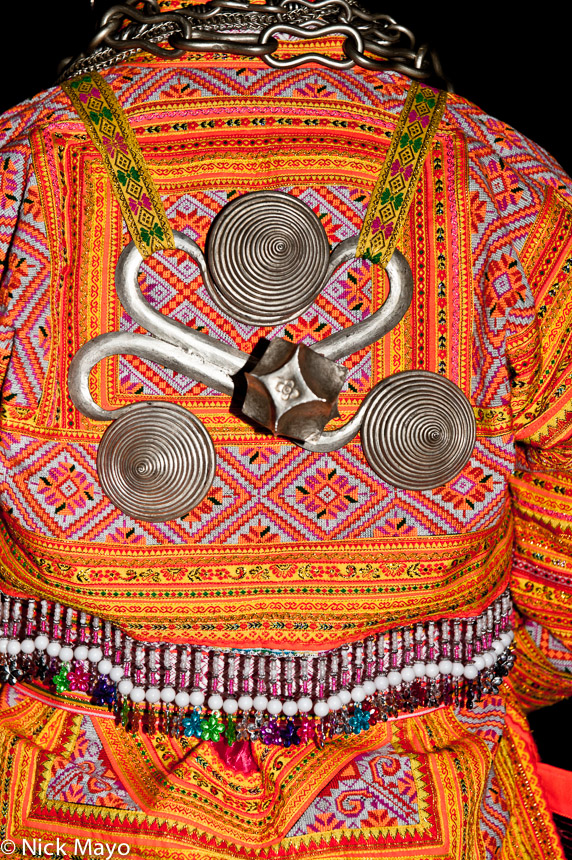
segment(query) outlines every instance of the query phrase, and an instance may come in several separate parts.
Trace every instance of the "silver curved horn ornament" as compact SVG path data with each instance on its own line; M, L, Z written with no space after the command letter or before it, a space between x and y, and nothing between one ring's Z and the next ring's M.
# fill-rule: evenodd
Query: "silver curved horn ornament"
M98 452L98 474L105 493L120 510L136 519L157 522L184 516L206 496L214 478L217 454L205 426L191 412L168 402L142 402L107 411L94 402L89 386L90 371L101 361L113 355L132 355L157 363L233 397L238 382L247 384L241 410L246 417L316 453L342 448L362 429L362 446L371 468L388 483L410 489L432 489L455 477L469 459L476 437L475 419L467 398L452 382L428 371L406 371L383 380L370 391L353 417L341 428L326 432L326 423L337 414L337 400L348 370L336 362L376 342L397 325L413 301L413 280L408 261L396 249L387 267L390 291L383 305L365 319L308 347L279 338L271 340L260 359L163 315L149 304L140 290L138 275L143 258L133 241L123 251L116 266L115 287L123 308L148 334L113 332L98 336L79 349L69 368L69 393L74 404L88 419L113 422L104 433ZM340 265L355 258L358 235L342 240L331 253L323 226L313 211L298 199L279 191L261 191L242 196L225 206L209 231L206 256L196 243L181 232L173 232L175 247L186 252L197 264L210 297L228 316L251 325L275 325L294 319L310 307Z

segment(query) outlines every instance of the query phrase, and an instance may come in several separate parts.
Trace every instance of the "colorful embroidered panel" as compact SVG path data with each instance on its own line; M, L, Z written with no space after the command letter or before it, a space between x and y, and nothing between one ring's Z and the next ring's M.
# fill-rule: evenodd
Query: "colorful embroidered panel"
M6 811L3 836L21 844L22 838L67 841L69 849L78 839L130 845L130 856L145 858L182 851L193 860L220 860L298 856L306 858L424 858L432 855L456 860L464 854L474 860L521 860L549 860L562 857L554 832L542 822L547 813L522 719L496 696L473 711L439 709L422 715L378 724L373 730L317 749L312 745L270 749L259 743L238 745L230 759L218 743L127 735L107 717L62 711L10 688L3 693L0 721L0 808Z
M13 586L99 612L104 603L109 616L138 636L213 643L326 648L379 627L428 615L474 614L505 587L509 561L510 524L506 516L506 488L513 461L511 439L498 437L499 425L487 412L472 459L459 477L443 487L427 492L398 491L378 479L366 464L358 438L340 451L318 456L284 441L261 436L230 412L228 399L187 378L127 356L104 361L91 373L92 394L107 409L144 400L169 399L198 414L216 443L218 467L212 490L200 505L180 520L151 524L129 520L103 494L96 478L96 451L105 425L86 419L73 407L66 388L69 363L81 345L104 331L141 331L119 305L113 284L116 260L129 239L98 148L88 142L81 122L67 120L32 133L37 205L33 209L45 237L42 277L32 276L33 255L16 245L31 274L15 270L32 303L49 292L48 316L39 318L42 364L31 349L35 375L28 383L16 364L9 368L5 388L6 454L12 464L4 493L9 533L6 551ZM308 69L273 76L232 61L222 71L192 66L170 86L127 108L128 118L173 229L183 230L204 248L210 225L227 201L250 191L274 187L302 199L321 219L332 247L361 229L374 178L385 163L396 120L375 98L371 75L313 72L316 87L308 87ZM340 397L341 422L351 417L372 385L399 369L422 368L446 375L471 397L471 379L489 371L485 359L473 366L473 290L464 144L445 127L432 140L398 245L411 264L416 286L415 302L401 323L381 342L348 358L348 384ZM287 326L257 329L226 320L211 301L192 261L177 250L149 256L142 273L143 292L158 310L249 352L263 335L310 343L362 319L383 302L387 287L382 267L359 259L340 268L311 309ZM506 367L498 366L491 384L508 388ZM27 346L18 330L13 354L17 363ZM81 249L69 258L58 251L63 228L67 247ZM487 407L490 388L485 384L475 409ZM65 183L67 205L60 210L61 183ZM11 541L26 550L11 556ZM149 597L160 594L161 613Z

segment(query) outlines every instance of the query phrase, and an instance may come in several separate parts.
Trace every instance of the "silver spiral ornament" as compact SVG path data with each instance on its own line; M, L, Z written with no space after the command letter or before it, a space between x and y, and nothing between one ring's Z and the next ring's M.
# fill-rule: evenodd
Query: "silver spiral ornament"
M213 442L201 421L182 407L166 402L145 402L133 406L106 429L99 446L97 460L98 477L105 494L124 513L136 519L151 522L162 522L184 516L204 498L212 484L216 467L216 456Z
M296 318L311 305L323 287L328 268L330 248L324 227L314 212L299 199L280 191L258 191L243 196L226 205L213 224L208 237L208 265L212 281L213 300L233 319L256 326L276 325Z
M401 489L428 490L442 486L457 476L468 462L476 441L476 422L470 402L460 389L448 379L429 371L415 370L395 374L382 381L370 395L361 430L361 442L364 453L372 469L386 482Z

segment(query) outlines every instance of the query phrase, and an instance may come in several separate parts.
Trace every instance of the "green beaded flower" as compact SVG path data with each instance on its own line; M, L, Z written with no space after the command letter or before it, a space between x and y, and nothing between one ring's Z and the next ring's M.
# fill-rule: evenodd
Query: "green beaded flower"
M52 682L56 688L58 693L62 693L70 690L70 683L68 677L70 666L68 663L62 663L59 672L53 676Z
M219 716L214 713L206 719L201 720L201 739L218 742L224 729L224 726Z

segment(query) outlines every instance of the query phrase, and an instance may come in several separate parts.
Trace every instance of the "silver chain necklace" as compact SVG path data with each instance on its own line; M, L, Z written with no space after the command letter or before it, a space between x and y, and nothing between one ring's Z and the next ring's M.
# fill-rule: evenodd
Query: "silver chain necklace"
M353 0L279 0L253 5L246 0L218 0L162 13L156 0L146 0L143 11L134 8L135 0L127 0L126 5L114 5L103 16L100 29L89 45L86 53L67 63L61 71L59 82L90 71L97 71L122 61L141 50L166 59L180 57L185 53L219 52L259 57L272 68L290 68L312 61L334 69L350 69L355 65L376 71L398 71L413 79L428 82L450 91L452 87L444 76L437 54L426 45L416 48L414 34L387 15L368 13ZM309 52L287 59L275 57L279 34L301 40L336 35L345 35L343 59L334 59L324 54Z

